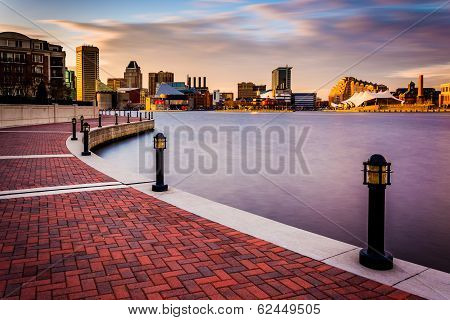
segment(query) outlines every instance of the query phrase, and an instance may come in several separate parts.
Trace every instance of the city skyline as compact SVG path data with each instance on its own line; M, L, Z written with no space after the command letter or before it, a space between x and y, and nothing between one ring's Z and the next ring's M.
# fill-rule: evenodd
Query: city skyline
M319 97L326 98L337 79L346 75L386 84L392 90L398 87L404 87L419 74L425 74L427 88L448 82L450 71L449 44L442 30L448 29L450 23L448 17L449 5L438 10L445 2L438 1L424 4L418 1L394 1L374 0L361 5L349 0L329 1L322 7L310 0L284 1L206 0L163 3L138 1L127 7L108 5L103 1L93 4L80 0L76 4L51 1L37 4L28 0L0 3L5 8L0 12L2 30L19 32L63 46L67 54L66 66L75 68L75 48L83 44L91 44L100 48L100 78L105 84L107 78L120 77L129 61L134 60L140 65L144 76L155 70L172 70L176 81L184 81L186 74L195 73L207 75L210 89L236 93L238 82L251 82L271 85L271 72L274 68L288 64L293 67L292 90L299 92L318 92ZM345 72L351 65L405 30L416 22L415 27L398 37L377 53ZM30 16L22 17L24 11Z

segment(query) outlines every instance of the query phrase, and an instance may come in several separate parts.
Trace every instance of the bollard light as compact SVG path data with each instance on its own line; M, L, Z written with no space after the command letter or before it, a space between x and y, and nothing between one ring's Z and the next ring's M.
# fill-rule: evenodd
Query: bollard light
M153 119L153 112L151 112L151 119Z
M78 140L76 136L76 118L72 118L72 136L71 140L74 141L74 140Z
M118 125L118 115L116 111L115 116L115 125Z
M80 116L80 133L84 132L83 131L84 117L85 116Z
M83 139L84 147L84 151L82 152L82 156L90 156L91 154L91 152L89 150L89 137L90 127L89 123L85 122L83 126L83 131L84 135Z
M128 113L127 116L127 123L130 123L130 113Z
M152 187L152 191L157 192L163 192L168 190L168 185L164 183L164 151L166 147L167 140L163 133L158 133L154 138L154 148L156 151L156 183Z
M101 128L102 128L102 116L103 115L99 114L98 121L98 127Z
M368 219L368 247L360 251L359 258L360 264L366 267L377 270L389 270L393 268L393 258L392 254L384 250L385 242L385 194L386 186L391 184L391 166L382 155L376 154L371 156L369 160L363 163L364 180L363 184L368 186L369 190Z
M145 119L147 119L147 112L145 112Z
M139 121L142 121L142 112L139 112Z

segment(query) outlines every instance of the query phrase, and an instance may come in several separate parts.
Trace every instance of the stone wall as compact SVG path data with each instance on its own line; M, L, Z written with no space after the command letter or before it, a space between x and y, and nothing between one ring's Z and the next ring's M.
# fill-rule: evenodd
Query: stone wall
M89 134L89 149L93 149L107 143L127 137L139 134L139 133L152 130L154 129L154 120L146 120L141 122L126 123L117 125L113 125L101 128L96 128L92 130Z
M24 105L4 104L0 106L0 128L18 126L55 123L64 122L70 122L72 118L79 118L82 114L86 119L98 117L98 108L93 106L61 105L56 104L50 105L36 105L28 104Z

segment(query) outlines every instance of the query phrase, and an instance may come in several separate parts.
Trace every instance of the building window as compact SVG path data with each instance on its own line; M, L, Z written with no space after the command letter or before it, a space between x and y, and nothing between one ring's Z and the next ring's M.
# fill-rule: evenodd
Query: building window
M43 67L41 66L34 66L33 68L33 72L38 74L42 74L43 72Z
M42 47L42 43L34 43L34 44L33 48L38 50L42 50L43 46Z
M15 55L14 53L14 60L15 62L19 62L20 63L25 62L25 55L20 53L16 53Z
M43 56L41 55L33 55L33 62L40 63L44 62L43 61Z
M15 46L18 48L22 48L22 41L18 40L16 40Z
M16 67L16 73L23 73L24 71L24 67L21 65L17 66Z
M14 57L13 53L7 53L5 54L4 52L3 57L4 57L3 61L9 62L13 62L14 61Z

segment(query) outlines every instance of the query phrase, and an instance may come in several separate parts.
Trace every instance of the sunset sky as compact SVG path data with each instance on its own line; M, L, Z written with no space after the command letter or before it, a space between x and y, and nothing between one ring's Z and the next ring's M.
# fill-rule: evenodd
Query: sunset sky
M75 47L84 44L92 44L100 48L101 79L106 82L107 77L121 77L129 60L136 60L143 71L144 87L148 86L147 73L161 70L175 72L175 81L185 81L186 75L207 77L210 90L237 91L237 82L250 81L271 87L271 72L274 68L288 64L293 67L293 88L295 92L318 92L321 97L326 98L330 88L338 79L346 75L388 85L392 91L398 87L405 87L410 80L416 81L420 72L424 74L426 87L436 87L443 82L450 82L450 3L446 1L368 0L294 0L290 1L214 0L102 1L30 0L0 0L0 31L14 31L62 45L67 53L66 66L75 66Z

